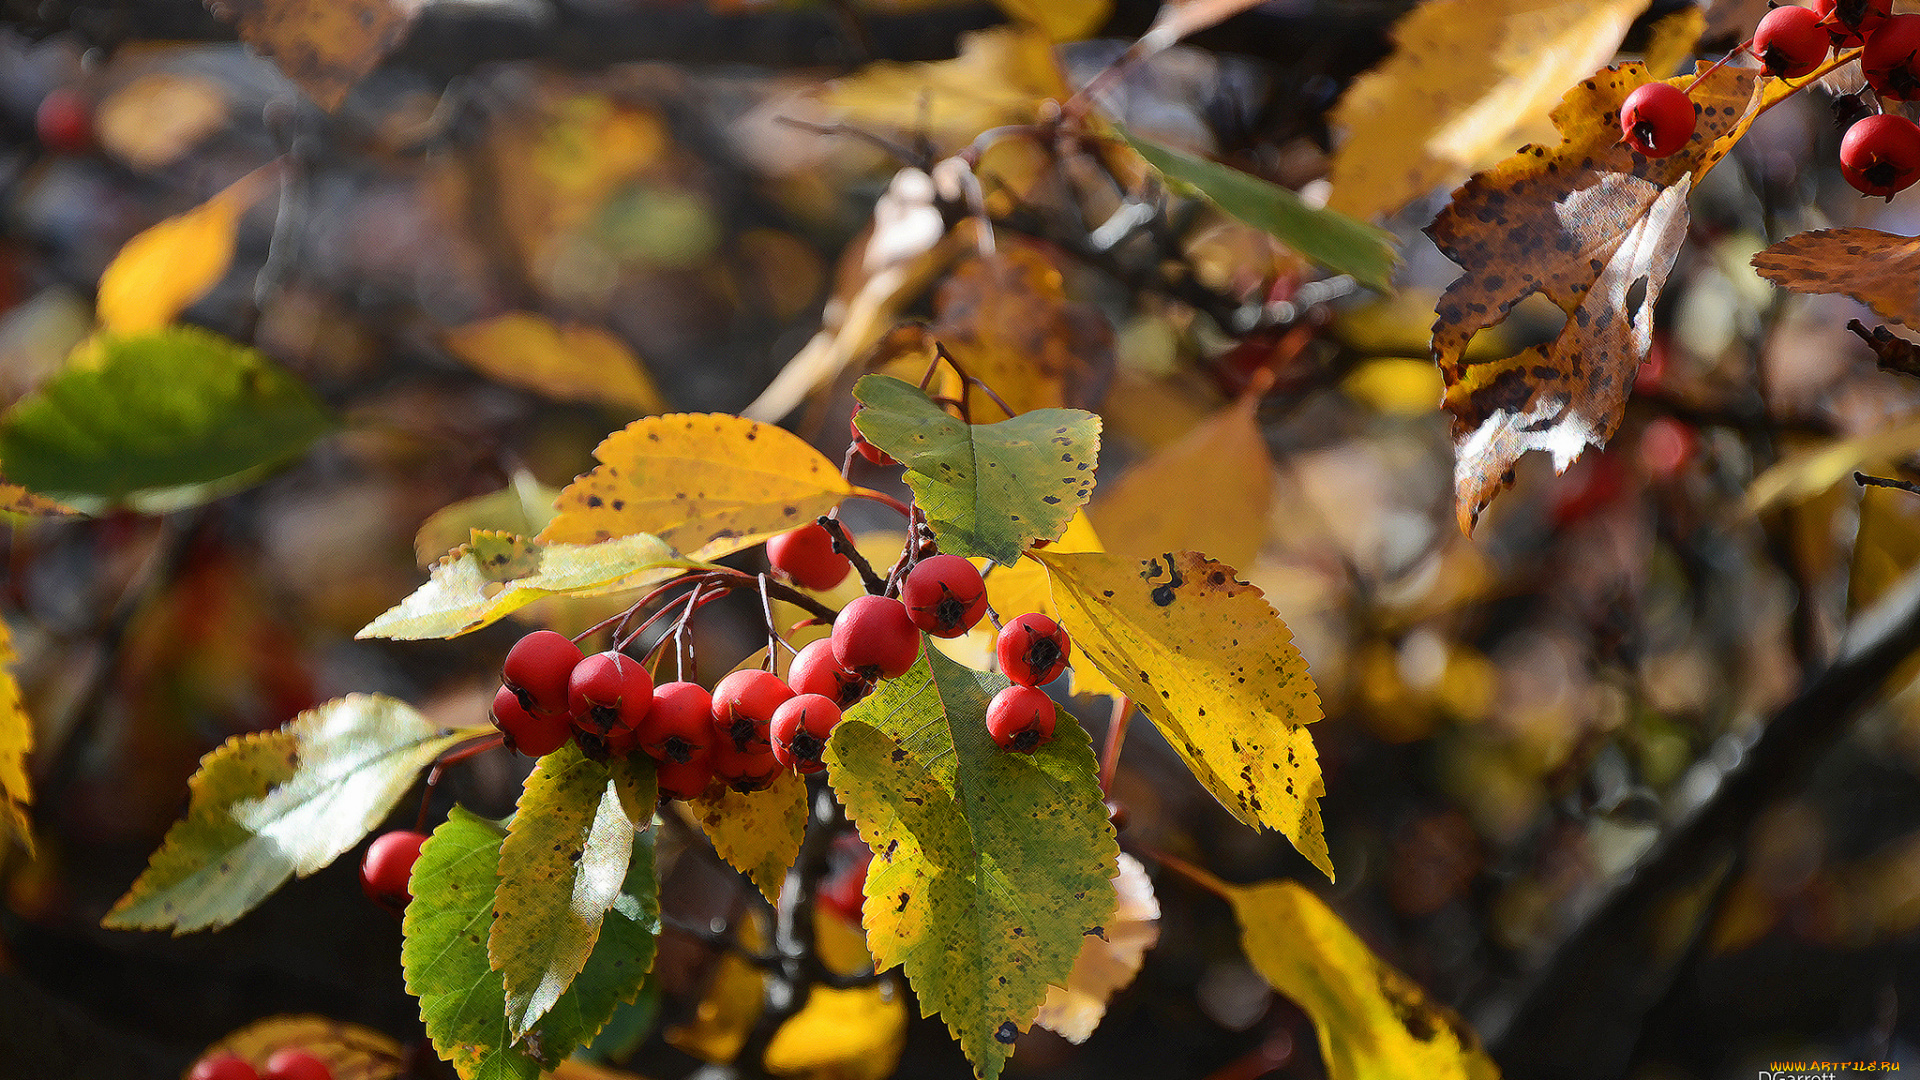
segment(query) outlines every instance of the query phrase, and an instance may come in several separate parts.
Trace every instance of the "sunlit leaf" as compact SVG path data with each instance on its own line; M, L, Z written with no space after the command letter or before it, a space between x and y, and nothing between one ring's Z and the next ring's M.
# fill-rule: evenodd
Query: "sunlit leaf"
M1066 100L1069 88L1060 74L1048 36L1034 29L1001 27L962 35L959 56L950 60L916 63L884 61L870 64L852 75L829 84L822 99L834 116L861 127L908 131L924 135L949 152L961 149L990 127L1035 122L1044 103Z
M1251 565L1266 538L1272 486L1272 461L1256 418L1258 398L1247 394L1196 427L1184 437L1123 472L1116 483L1105 485L1087 511L1111 552L1140 556L1174 550L1202 550L1232 565Z
M872 985L842 989L816 985L803 1009L780 1026L767 1046L764 1065L771 1075L811 1077L817 1080L885 1080L895 1074L904 1046L908 1018L904 994L893 979L881 979ZM815 939L823 963L836 974L864 973L873 969L862 931L815 907Z
M1145 951L1158 943L1160 910L1152 885L1139 861L1124 852L1118 856L1118 873L1112 881L1117 897L1116 910L1103 935L1086 937L1066 984L1049 986L1047 996L1035 1022L1076 1043L1083 1043L1098 1026L1113 995L1133 982L1143 964Z
M659 794L655 766L652 759L643 753L624 759L616 758L608 764L617 800L634 828L644 831L651 826Z
M884 681L835 728L825 755L833 787L874 854L866 879L863 918L872 952L882 970L902 965L926 1016L939 1012L982 1077L997 1078L1018 1032L1029 1025L1050 984L1067 981L1084 935L1102 933L1114 910L1113 874L1117 849L1095 777L1095 762L1087 736L1067 713L1058 713L1055 738L1030 755L1001 752L985 731L987 701L1007 680L963 667L930 649L906 677Z
M1100 418L1089 413L1070 409L1040 409L993 424L968 424L946 413L912 385L890 377L870 375L857 382L853 394L865 407L854 419L865 437L907 467L906 479L945 553L1011 562L1036 539L1056 540L1092 490L1099 449Z
M1920 449L1920 420L1912 420L1860 436L1833 440L1824 444L1789 453L1756 478L1747 489L1747 506L1750 511L1759 513L1785 503L1802 501L1817 496L1859 469L1876 462L1902 459Z
M446 732L402 702L379 695L350 695L305 712L278 731L235 737L207 756L189 783L191 799L186 816L172 827L144 873L102 921L114 929L168 929L178 933L225 926L248 912L292 877L312 874L355 845L387 816L426 766L452 746L479 733L475 728Z
M591 954L604 918L621 891L632 855L635 831L613 787L608 768L585 757L571 741L541 759L525 783L511 826L501 848L496 913L488 943L489 963L504 979L508 1024L515 1038L524 1034L558 1001Z
M1865 228L1840 228L1803 232L1778 241L1752 258L1752 265L1763 276L1785 288L1804 293L1840 293L1866 304L1882 317L1911 327L1920 327L1920 237L1901 236Z
M395 1080L406 1073L406 1058L400 1043L383 1033L360 1025L313 1015L288 1015L263 1018L231 1032L200 1054L202 1059L226 1052L239 1056L264 1075L268 1058L277 1050L288 1047L304 1049L325 1063L333 1080Z
M29 491L21 486L0 481L0 513L30 517L45 517L71 515L78 513L74 509Z
M557 503L558 516L540 535L541 542L583 544L648 532L690 559L712 559L747 547L825 514L853 491L836 465L797 436L778 427L723 414L672 414L641 419L604 439L594 452L602 464L565 487Z
M599 327L577 324L558 324L540 314L513 312L445 331L447 346L460 359L498 382L531 390L557 400L602 403L645 413L660 413L666 406L648 371L621 340Z
M508 486L498 491L457 501L435 512L416 530L414 546L416 560L423 568L430 567L449 551L468 542L473 531L509 533L518 536L533 536L543 529L554 517L552 505L560 490L543 485L528 472L519 469L510 479Z
M172 322L180 312L202 297L225 276L232 260L241 217L271 189L274 172L263 170L250 173L196 208L156 224L129 239L99 278L97 310L102 328L109 333L126 335L158 330Z
M26 760L34 745L33 724L23 705L17 680L8 668L18 657L12 643L11 630L0 620L0 826L0 850L4 849L6 834L9 833L31 852L32 848L31 815L32 794Z
M806 783L795 773L784 770L763 790L744 794L722 784L711 785L706 793L687 804L697 818L717 853L753 882L770 904L777 901L788 869L792 866L801 844L808 816Z
M671 578L694 564L678 557L656 537L640 533L594 544L542 543L509 534L474 531L470 542L445 556L431 569L429 581L357 633L357 637L385 637L405 640L456 636L484 627L541 598L554 595L597 596L636 589Z
M186 327L148 334L100 339L78 351L69 367L0 417L0 458L9 480L86 511L116 504L154 512L197 503L249 484L269 469L295 456L335 425L332 416L307 388L261 353L214 334Z
M222 0L214 13L238 24L240 37L257 52L272 59L283 73L325 109L336 109L351 87L377 65L404 37L418 11L425 6L423 0Z
M1058 554L1038 553L1052 576L1054 599L1077 653L1083 653L1157 725L1206 789L1243 823L1279 830L1331 880L1333 869L1322 832L1319 799L1325 791L1308 725L1323 715L1314 683L1289 631L1258 588L1238 579L1233 568L1194 552L1176 552L1142 560L1107 554Z

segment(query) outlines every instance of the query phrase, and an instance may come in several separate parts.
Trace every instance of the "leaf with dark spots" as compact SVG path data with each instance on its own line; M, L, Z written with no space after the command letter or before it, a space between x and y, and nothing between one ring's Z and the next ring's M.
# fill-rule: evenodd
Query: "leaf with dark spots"
M1841 293L1867 305L1883 318L1920 330L1920 237L1906 237L1865 228L1843 228L1805 232L1785 238L1755 255L1751 261L1757 272L1780 286L1802 293Z

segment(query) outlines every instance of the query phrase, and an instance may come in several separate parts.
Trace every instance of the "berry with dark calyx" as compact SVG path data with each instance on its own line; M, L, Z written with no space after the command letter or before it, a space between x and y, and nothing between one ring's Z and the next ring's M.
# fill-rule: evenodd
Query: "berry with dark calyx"
M714 775L710 752L704 751L685 763L666 760L656 762L656 777L658 790L661 797L688 801L699 797L713 781Z
M898 599L864 594L848 603L836 619L830 639L835 660L842 668L868 680L882 677L897 678L911 669L920 652L920 635L906 607Z
M1056 719L1055 705L1050 697L1039 688L1017 684L1001 689L989 703L985 716L988 733L1003 750L1030 753L1053 737Z
M1784 6L1773 10L1760 20L1753 36L1751 50L1762 62L1769 75L1784 78L1801 78L1816 70L1825 59L1830 47L1830 39L1817 14L1807 8Z
M331 1070L323 1060L306 1050L295 1047L285 1047L276 1051L268 1058L262 1080L332 1080Z
M852 569L849 559L833 550L833 538L826 528L815 522L769 538L766 543L767 558L773 567L801 587L816 591L830 590L840 584Z
M764 789L784 770L771 748L742 750L738 749L723 739L713 750L712 763L714 776L738 792L749 793Z
M188 1073L188 1080L260 1080L259 1074L249 1062L230 1052L223 1051L200 1059Z
M826 697L844 710L863 697L870 685L858 676L842 668L834 658L830 639L822 638L801 648L789 666L787 683L796 695L815 694Z
M769 734L773 753L780 763L801 773L815 773L825 768L821 757L832 729L841 719L841 710L833 701L821 695L807 694L796 696L783 703L775 712L771 721Z
M1868 36L1860 58L1862 72L1868 83L1882 99L1910 100L1920 96L1920 40L1920 14L1894 15Z
M1867 196L1883 196L1888 199L1920 178L1920 127L1903 117L1890 114L1878 114L1861 120L1848 129L1842 140L1839 155L1842 174L1852 186Z
M361 881L364 893L377 904L396 914L400 913L411 900L409 881L412 869L427 838L425 834L408 830L393 830L378 836L369 846L361 865Z
M1850 48L1862 45L1868 36L1876 32L1891 15L1891 0L1811 0L1810 7L1827 30L1834 45L1839 48Z
M605 736L617 727L632 732L644 719L652 703L653 681L642 664L621 652L610 650L583 659L573 668L568 685L568 703L578 728Z
M939 554L926 559L914 566L902 583L900 597L914 625L935 637L950 638L964 635L983 617L987 606L986 589L981 575L969 560L953 555Z
M569 716L563 713L528 712L523 707L518 695L510 688L503 685L498 689L491 711L492 722L505 738L508 747L531 757L539 757L558 749L571 737L574 727Z
M520 695L522 705L527 711L566 714L568 710L568 682L573 669L583 658L581 650L567 637L551 630L538 630L523 636L509 651L502 667L503 682Z
M704 762L715 739L712 696L697 684L683 681L664 684L654 689L651 708L638 730L640 748L661 763L685 765L697 760Z
M1050 618L1040 613L1027 613L1009 621L1002 629L996 645L996 653L1001 672L1015 683L1032 687L1044 685L1061 675L1070 655L1070 639L1066 631Z
M874 465L883 466L897 464L895 459L868 441L860 430L853 418L849 422L852 445L858 454ZM856 403L852 411L855 418L864 407L861 403Z
M713 729L720 737L715 748L725 747L737 752L770 752L768 727L775 709L794 695L792 690L773 673L755 669L732 672L714 687L711 715ZM716 773L721 771L716 757Z
M1652 82L1640 86L1629 95L1621 107L1620 120L1624 142L1637 152L1652 158L1667 157L1681 149L1693 135L1697 121L1694 103L1684 92L1664 82Z

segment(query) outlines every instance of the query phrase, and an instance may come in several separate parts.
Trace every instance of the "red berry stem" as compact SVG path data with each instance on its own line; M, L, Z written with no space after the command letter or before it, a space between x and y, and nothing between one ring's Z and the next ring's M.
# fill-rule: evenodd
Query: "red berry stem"
M1130 699L1123 695L1112 699L1112 709L1104 740L1100 761L1099 782L1103 793L1110 796L1119 758L1133 711Z
M1729 51L1706 69L1697 73L1681 90L1690 96L1693 87L1738 55L1749 52L1752 43L1750 38Z
M868 593L872 594L884 591L886 583L859 551L841 523L833 516L823 515L816 519L816 523L826 530L832 539L834 552L847 558L861 578ZM902 510L910 515L911 511L903 505Z
M855 487L850 496L884 504L904 516L911 516L911 510L909 505L886 493L863 487Z
M503 746L506 739L496 731L473 742L451 749L435 761L427 776L420 805L413 828L415 832L425 833L429 805L445 768L465 761L487 751Z

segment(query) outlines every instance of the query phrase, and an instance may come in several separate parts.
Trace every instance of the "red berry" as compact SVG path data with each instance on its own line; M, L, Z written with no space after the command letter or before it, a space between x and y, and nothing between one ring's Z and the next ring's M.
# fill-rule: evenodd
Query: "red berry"
M895 459L868 441L860 430L854 419L850 418L849 425L852 444L857 453L874 465L883 466L897 464ZM853 410L853 418L865 407L860 403L856 403Z
M1920 53L1920 14L1894 15L1869 34L1860 58L1862 73L1867 81L1882 98L1897 100L1910 100L1920 96L1920 70L1916 70L1916 55Z
M1026 613L1008 622L1002 629L995 647L1001 672L1016 683L1032 687L1042 686L1058 677L1068 662L1071 647L1068 633L1049 617L1038 613Z
M770 748L739 750L726 740L722 740L714 748L712 758L714 776L738 792L749 793L763 789L782 771L782 766Z
M1661 416L1649 421L1641 433L1638 449L1641 462L1649 476L1659 481L1670 482L1677 478L1694 455L1697 445L1697 437L1692 426L1671 417Z
M203 1058L196 1063L188 1075L188 1080L260 1080L259 1074L247 1061L230 1052L223 1051Z
M965 635L985 614L987 600L983 578L971 562L958 556L942 554L925 559L913 568L902 583L900 596L915 626L936 637L951 638Z
M861 924L864 899L864 886L872 853L856 834L837 837L830 853L831 872L820 885L816 897L818 904L826 910L855 925Z
M659 762L684 765L697 760L705 762L715 736L711 694L697 684L689 682L673 682L658 687L653 691L651 708L638 730L640 747Z
M568 682L568 703L577 727L594 734L607 735L617 727L631 732L641 724L651 706L654 683L642 664L623 653L610 650L583 659L573 669Z
M502 667L503 683L519 693L523 707L529 712L568 713L568 681L573 668L584 658L581 651L569 638L550 630L538 630L524 636L509 651Z
M411 901L409 881L412 869L427 838L425 834L407 830L393 830L378 836L369 846L361 865L361 881L364 893L377 904L397 913Z
M867 692L868 684L858 676L841 668L834 658L830 639L820 639L801 648L789 667L787 682L796 695L817 694L828 698L844 710L859 700Z
M1810 8L1821 20L1836 47L1847 48L1859 46L1891 16L1891 0L1818 0L1811 0Z
M286 1047L276 1051L269 1057L263 1080L332 1080L330 1069L323 1060L306 1050L294 1047Z
M905 606L897 599L864 594L848 603L836 619L830 639L835 660L844 669L869 680L883 676L897 679L912 667L920 652L920 636Z
M1669 156L1681 149L1694 133L1696 124L1695 105L1689 97L1674 86L1661 82L1652 82L1643 85L1632 92L1621 106L1620 120L1624 142L1639 153L1656 158Z
M1042 690L1016 683L999 691L988 705L985 716L988 732L1003 750L1030 753L1053 737L1056 719L1056 708L1051 698Z
M1774 9L1761 19L1753 36L1751 50L1761 59L1769 75L1785 78L1800 78L1817 69L1827 56L1831 42L1818 14L1806 8L1787 6Z
M699 755L684 763L665 760L656 763L656 775L658 790L662 797L684 800L691 800L701 796L715 777L710 753L703 750Z
M76 90L57 87L42 98L35 116L36 135L47 148L65 153L83 153L91 148L93 140L92 110L86 97Z
M841 719L841 709L830 699L816 694L803 694L781 704L772 717L769 734L773 753L780 763L801 773L816 773L825 767L821 757L832 729Z
M511 688L503 685L498 689L491 711L492 723L504 734L508 747L528 756L539 757L556 750L570 738L573 732L572 722L566 714L529 713L522 706L518 696Z
M1842 139L1839 158L1842 173L1849 183L1866 195L1890 198L1920 178L1920 127L1903 117L1890 114L1879 114L1864 118L1850 127Z
M773 674L756 668L734 672L723 678L714 689L711 714L713 730L719 733L716 748L727 747L737 752L760 751L770 752L768 726L775 710L793 695L793 691ZM716 758L716 773L721 772Z
M767 558L772 566L801 587L816 591L830 590L840 584L852 569L848 557L834 552L832 535L817 522L771 537L766 543Z

